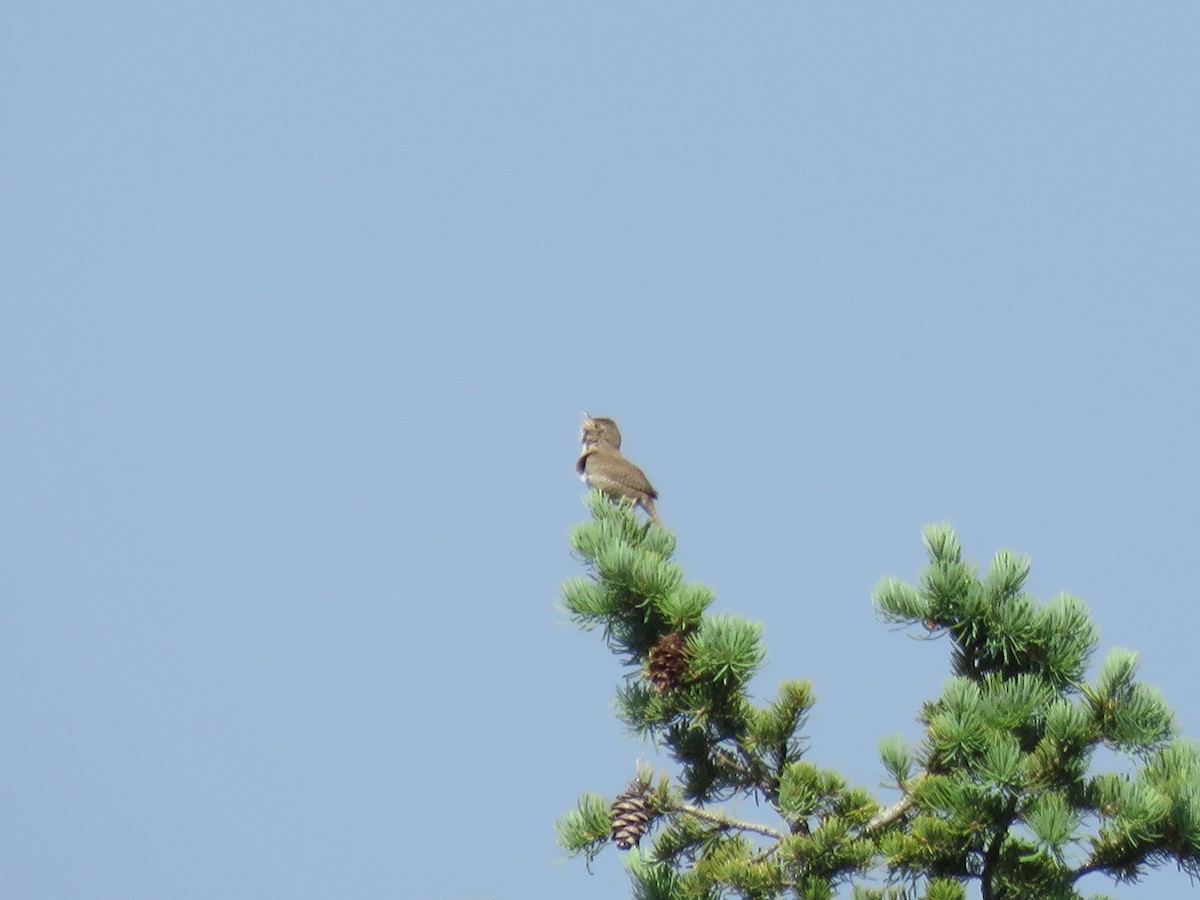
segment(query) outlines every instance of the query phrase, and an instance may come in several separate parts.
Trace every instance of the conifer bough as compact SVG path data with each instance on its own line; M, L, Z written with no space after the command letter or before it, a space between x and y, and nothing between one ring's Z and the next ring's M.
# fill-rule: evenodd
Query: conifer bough
M775 700L762 707L751 702L746 688L765 658L760 625L739 617L707 613L715 594L704 586L683 583L672 532L640 522L633 509L594 490L588 496L593 519L572 531L571 544L589 574L563 584L560 603L580 629L600 629L608 646L633 672L617 692L617 714L631 729L661 746L679 767L674 778L641 764L632 782L610 802L589 793L557 823L562 847L591 861L609 843L627 851L634 896L642 900L737 897L824 900L850 884L855 900L963 900L970 888L985 900L1068 900L1100 896L1084 889L1109 881L1133 881L1165 861L1200 877L1200 752L1177 734L1172 713L1157 689L1137 680L1137 655L1119 648L1109 651L1092 681L1085 679L1098 639L1083 602L1065 593L1042 605L1023 591L1030 564L1022 557L1001 550L983 576L963 558L958 538L948 525L930 526L923 532L928 563L915 585L887 577L875 588L874 601L880 619L949 636L952 674L939 697L920 708L925 737L915 748L894 737L880 741L880 763L900 798L884 808L869 792L805 760L804 726L816 696L806 680L784 681ZM719 804L736 796L750 797L772 812L767 822L746 821L726 814ZM1097 771L1101 747L1128 758L1120 773Z

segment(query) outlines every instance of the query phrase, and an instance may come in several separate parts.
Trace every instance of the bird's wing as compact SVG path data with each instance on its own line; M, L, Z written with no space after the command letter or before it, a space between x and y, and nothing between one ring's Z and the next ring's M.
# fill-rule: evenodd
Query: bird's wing
M579 474L583 475L585 471L587 457L596 451L594 446L592 447L585 448L577 460L575 468Z
M640 468L631 462L617 451L608 451L621 458L625 465L620 468L620 475L618 480L627 487L640 493L645 494L652 498L657 498L658 494Z

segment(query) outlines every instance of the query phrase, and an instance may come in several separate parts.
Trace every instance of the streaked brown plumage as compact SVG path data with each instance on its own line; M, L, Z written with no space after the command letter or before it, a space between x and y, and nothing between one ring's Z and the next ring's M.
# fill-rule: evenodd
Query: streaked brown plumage
M614 420L608 418L587 416L586 412L580 437L582 450L575 466L585 484L602 491L615 501L626 499L641 507L657 524L662 524L653 501L659 496L640 468L624 457L620 452L621 434Z

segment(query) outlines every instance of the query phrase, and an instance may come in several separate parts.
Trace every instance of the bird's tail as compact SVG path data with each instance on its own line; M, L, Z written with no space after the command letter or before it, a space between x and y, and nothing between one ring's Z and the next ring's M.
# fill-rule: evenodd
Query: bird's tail
M654 500L648 496L643 496L640 501L640 505L655 523L661 527L665 527L657 512Z

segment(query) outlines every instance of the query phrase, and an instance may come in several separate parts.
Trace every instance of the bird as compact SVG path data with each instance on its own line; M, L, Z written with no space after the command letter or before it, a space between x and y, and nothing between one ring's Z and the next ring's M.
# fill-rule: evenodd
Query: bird
M580 438L581 453L575 465L582 481L589 487L598 489L615 501L628 500L643 509L656 524L662 525L654 503L659 495L640 468L630 461L620 452L621 434L615 421L609 418L591 416L585 412Z

